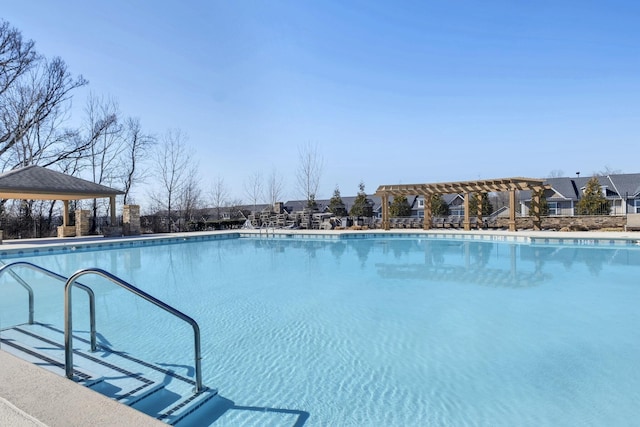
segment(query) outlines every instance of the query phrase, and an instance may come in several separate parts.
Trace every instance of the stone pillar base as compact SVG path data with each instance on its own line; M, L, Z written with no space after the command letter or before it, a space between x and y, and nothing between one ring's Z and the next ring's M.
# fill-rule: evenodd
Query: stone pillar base
M137 205L125 205L123 208L123 231L125 236L137 235L141 234L140 219L140 207Z
M58 238L71 237L75 237L76 235L76 227L74 226L58 226L57 229L57 236Z
M76 230L76 236L85 236L89 235L91 216L91 210L76 210L75 214Z

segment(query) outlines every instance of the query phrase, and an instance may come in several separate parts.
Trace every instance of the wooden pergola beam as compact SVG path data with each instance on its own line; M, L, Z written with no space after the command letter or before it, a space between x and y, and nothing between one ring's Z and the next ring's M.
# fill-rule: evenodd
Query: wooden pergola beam
M513 178L505 178L471 181L436 183L383 185L379 186L375 194L383 199L383 205L382 209L384 230L389 230L390 224L389 218L388 201L389 196L421 195L425 197L425 212L424 229L431 228L431 214L429 197L434 194L464 194L464 229L469 231L470 227L469 197L472 192L479 198L481 193L496 192L509 192L510 215L509 222L509 231L515 231L515 191L530 190L533 195L532 206L539 206L539 200L544 190L550 188L542 179L515 177ZM541 213L539 208L532 209L534 217L534 229L540 229L541 221L540 217ZM482 220L480 204L477 214L478 220ZM427 222L427 213L430 218Z

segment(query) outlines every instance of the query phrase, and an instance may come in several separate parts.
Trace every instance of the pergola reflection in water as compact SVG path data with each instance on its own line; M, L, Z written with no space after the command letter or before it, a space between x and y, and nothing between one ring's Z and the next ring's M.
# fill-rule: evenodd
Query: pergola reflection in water
M540 202L544 190L550 188L542 179L516 177L485 180L438 183L412 184L380 185L374 195L381 197L382 213L382 223L385 230L390 230L389 197L406 196L423 196L425 201L424 206L424 216L423 229L430 229L432 225L431 196L439 194L464 194L464 217L463 226L464 230L471 230L471 213L469 208L471 195L474 194L479 200L483 193L498 192L509 192L509 231L516 231L515 215L516 211L516 191L525 190L531 191L532 196L530 213L533 218L533 226L535 230L541 230L541 215ZM478 224L482 224L482 204L477 202L478 210L476 214Z
M465 283L484 286L512 288L525 288L537 286L550 278L548 274L543 274L543 266L544 260L542 254L535 253L523 264L518 262L520 256L518 252L519 245L515 244L506 245L499 243L483 241L465 241L444 239L426 243L423 248L425 257L423 263L376 263L376 271L382 279L399 279L419 280L431 282L446 282ZM492 255L509 260L490 267L489 260L493 253L501 248L509 251L506 253Z

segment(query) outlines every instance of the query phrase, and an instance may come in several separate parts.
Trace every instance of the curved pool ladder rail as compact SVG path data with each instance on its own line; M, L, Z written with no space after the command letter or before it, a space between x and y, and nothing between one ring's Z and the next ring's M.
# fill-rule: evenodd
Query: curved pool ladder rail
M98 268L86 268L88 269L79 270L66 280L64 291L65 295L64 312L65 310L65 326L64 330L65 342L65 373L68 378L73 378L73 359L72 314L72 287L77 285L76 280L82 276L92 274L100 276L144 299L184 321L191 325L194 332L195 368L196 383L195 390L196 394L203 391L201 367L201 359L200 330L196 321L190 317L149 294L106 271Z
M0 276L6 271L28 292L29 316L28 324L34 324L34 314L35 310L34 303L34 293L32 287L21 277L14 271L14 267L24 267L41 273L65 283L67 282L67 278L61 275L39 266L29 262L23 261L19 261L7 264L0 261L3 264L0 268ZM92 289L87 286L80 283L73 284L87 293L89 299L90 329L90 343L92 352L96 351L97 346L96 341L95 300L95 295Z

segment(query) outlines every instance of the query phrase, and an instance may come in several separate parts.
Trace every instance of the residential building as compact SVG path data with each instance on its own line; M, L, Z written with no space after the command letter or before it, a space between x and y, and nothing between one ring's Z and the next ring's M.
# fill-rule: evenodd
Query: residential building
M629 213L640 213L640 173L632 174L619 174L603 176L597 176L603 195L610 203L609 215L625 215ZM549 216L576 216L576 206L583 194L588 182L593 177L577 177L548 178L545 183L551 186L551 190L546 190L544 194L547 202ZM527 216L529 212L531 193L523 190L520 194L520 202L522 215Z

